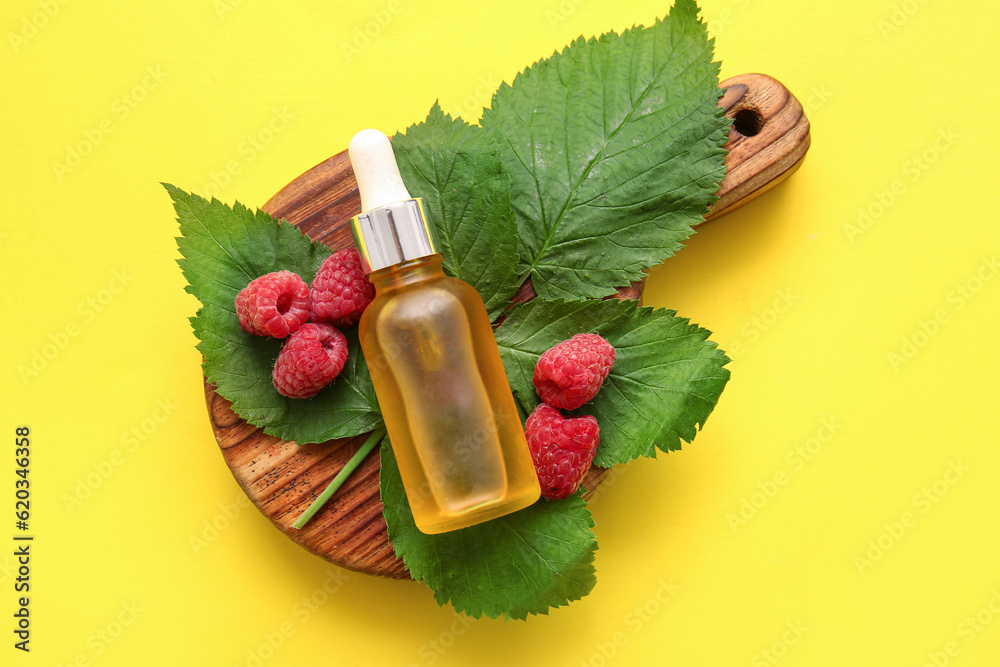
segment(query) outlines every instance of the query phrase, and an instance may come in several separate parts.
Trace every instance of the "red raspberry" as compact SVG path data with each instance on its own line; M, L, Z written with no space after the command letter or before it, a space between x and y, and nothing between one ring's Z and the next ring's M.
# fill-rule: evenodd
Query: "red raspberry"
M574 410L594 398L610 371L615 359L615 349L598 334L580 333L548 350L538 359L533 378L533 383L539 395L545 403L566 410Z
M290 398L308 398L315 395L342 371L348 355L348 345L345 336L332 325L308 323L302 325L288 340L281 349L272 372L272 381L278 392Z
M295 331L309 319L309 287L297 274L284 270L261 276L253 280L237 295L235 305L241 329L253 335L283 338Z
M363 311L374 297L375 290L363 270L359 253L356 249L350 248L339 251L324 259L311 285L311 295L310 317L313 322L327 322L339 327L350 327L358 322Z
M591 415L565 419L558 410L544 403L538 405L526 421L525 434L542 490L542 496L551 500L566 498L575 492L589 469L599 442L598 421Z

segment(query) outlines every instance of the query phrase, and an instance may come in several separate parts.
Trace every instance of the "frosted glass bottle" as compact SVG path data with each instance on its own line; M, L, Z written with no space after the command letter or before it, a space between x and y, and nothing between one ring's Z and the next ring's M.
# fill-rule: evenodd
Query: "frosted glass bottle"
M351 141L350 155L362 194L362 213L351 221L355 239L377 294L359 322L359 336L415 523L423 533L438 533L470 526L527 507L540 498L540 488L485 307L474 287L443 273L435 239L420 200L410 198L399 176L387 137L366 129Z

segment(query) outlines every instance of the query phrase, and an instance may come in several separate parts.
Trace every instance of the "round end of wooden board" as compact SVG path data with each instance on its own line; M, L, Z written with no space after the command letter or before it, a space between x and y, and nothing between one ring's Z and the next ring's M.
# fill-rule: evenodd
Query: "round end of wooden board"
M227 465L250 500L275 526L303 547L339 566L364 573L400 579L410 576L390 545L379 495L379 455L371 452L337 492L301 531L290 527L360 447L367 436L302 445L265 434L232 411L230 403L205 382L206 401L213 431ZM780 82L763 74L747 74L725 80L721 86L727 90L718 103L730 118L736 118L727 142L727 174L719 189L719 198L705 219L710 220L730 212L788 177L799 165L809 147L809 124L799 102ZM360 198L347 154L344 150L304 173L282 189L261 208L271 215L294 224L313 240L327 245L334 251L354 245L349 221L360 209ZM594 492L609 470L592 466L583 483L587 497ZM620 289L617 298L641 300L643 280ZM535 295L529 280L513 300L525 302Z
M283 532L306 549L344 568L375 575L401 579L410 577L401 560L395 556L389 542L379 494L379 456L377 450L368 455L337 492L302 530L291 528L292 524L326 487L364 442L367 435L304 445L270 436L245 421L232 411L230 402L216 393L213 385L205 383L205 393L213 430L226 462L237 481L253 504ZM607 469L592 467L583 483L588 493L592 493L607 473Z

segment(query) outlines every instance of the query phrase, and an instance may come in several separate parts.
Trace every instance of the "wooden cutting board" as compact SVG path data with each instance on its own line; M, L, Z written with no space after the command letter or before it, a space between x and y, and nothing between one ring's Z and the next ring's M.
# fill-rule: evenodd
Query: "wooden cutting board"
M410 576L389 545L378 489L379 456L372 452L333 497L302 531L290 528L293 521L311 504L364 441L365 436L305 445L272 437L238 417L231 409L231 403L217 394L211 384L204 384L211 424L226 463L249 498L281 531L308 550L340 566L357 571L395 578ZM727 172L719 190L719 198L705 220L715 219L737 208L784 180L799 167L810 144L809 124L797 99L779 81L762 74L747 74L728 79L720 84L726 91L719 104L734 121L727 143ZM317 165L288 184L262 207L267 213L293 223L312 239L326 244L335 251L353 245L349 220L360 211L360 200L346 150ZM590 494L609 471L594 466L583 481ZM640 299L643 286L641 281L620 290L620 298ZM521 289L516 300L528 300L534 295L529 282Z

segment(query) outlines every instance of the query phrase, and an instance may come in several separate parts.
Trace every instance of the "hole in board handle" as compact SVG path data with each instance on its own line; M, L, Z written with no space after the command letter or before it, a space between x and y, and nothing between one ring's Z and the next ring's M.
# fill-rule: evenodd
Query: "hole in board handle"
M740 134L747 137L751 137L757 135L762 129L763 121L761 114L755 109L747 108L737 111L733 118L733 129Z

